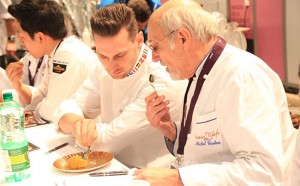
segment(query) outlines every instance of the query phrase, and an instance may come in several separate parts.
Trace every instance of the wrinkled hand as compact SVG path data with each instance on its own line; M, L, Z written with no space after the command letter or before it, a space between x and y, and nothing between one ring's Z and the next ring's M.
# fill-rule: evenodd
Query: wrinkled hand
M155 92L145 98L145 101L147 105L146 109L146 116L149 121L154 125L156 126L160 124L161 120L163 122L167 122L171 120L169 112L169 107L166 106L168 106L170 102L169 100L165 100L165 96L157 96L159 95Z
M171 131L171 127L173 130L173 125L174 125L169 113L170 108L168 106L170 102L169 100L165 100L165 96L160 96L155 92L145 98L145 101L147 105L146 108L146 116L152 126L158 129L163 134L170 139L174 138L172 133L175 131Z
M139 169L134 172L133 176L136 176L135 179L140 180L145 180L149 182L150 182L151 186L160 185L167 185L178 186L182 186L183 184L180 178L179 173L177 169L159 168L148 168L144 169Z
M96 123L94 120L88 119L81 119L77 121L76 121L74 125L73 124L72 133L73 135L80 144L85 147L91 146L98 136L98 132L96 128Z
M23 74L23 65L25 65L21 62L12 62L14 63L11 63L7 66L6 70L6 74L8 78L12 84L13 88L18 89L20 86L21 88L22 82L21 78Z

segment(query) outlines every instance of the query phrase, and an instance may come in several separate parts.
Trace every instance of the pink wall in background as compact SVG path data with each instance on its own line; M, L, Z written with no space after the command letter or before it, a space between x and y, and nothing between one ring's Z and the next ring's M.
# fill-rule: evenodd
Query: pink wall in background
M282 1L266 0L250 0L250 6L247 13L247 16L251 16L255 14L253 17L253 21L246 17L247 20L253 24L251 25L246 25L252 29L253 37L246 37L249 39L254 38L255 54L266 62L280 77L284 82L284 59L283 36L283 8ZM244 0L230 0L230 14L236 21L241 22L244 18L244 8L242 5L244 4ZM253 8L255 12L251 12Z
M281 79L284 80L284 58L283 35L283 10L282 5L283 7L282 1L266 0L256 0L256 7L255 5L256 13L256 38L254 42L256 43L256 55L261 58L276 72L277 72Z

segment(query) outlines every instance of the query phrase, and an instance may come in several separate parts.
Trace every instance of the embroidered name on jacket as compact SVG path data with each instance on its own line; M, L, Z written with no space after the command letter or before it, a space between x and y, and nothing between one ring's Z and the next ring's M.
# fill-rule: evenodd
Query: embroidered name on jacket
M64 73L66 71L67 65L57 63L53 63L53 71L52 69L53 73L63 74L61 73Z
M196 142L195 145L198 146L205 146L216 145L220 145L221 143L221 141L219 137L220 137L220 133L217 128L216 130L211 131L207 131L202 134L195 135Z

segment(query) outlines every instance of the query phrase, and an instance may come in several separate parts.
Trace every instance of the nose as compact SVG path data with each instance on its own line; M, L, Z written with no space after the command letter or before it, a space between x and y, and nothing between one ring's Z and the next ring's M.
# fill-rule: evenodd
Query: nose
M158 53L153 51L152 52L152 58L153 62L156 62L160 60L160 57Z
M109 59L109 64L110 68L114 69L115 68L119 65L118 64L117 60L113 59Z

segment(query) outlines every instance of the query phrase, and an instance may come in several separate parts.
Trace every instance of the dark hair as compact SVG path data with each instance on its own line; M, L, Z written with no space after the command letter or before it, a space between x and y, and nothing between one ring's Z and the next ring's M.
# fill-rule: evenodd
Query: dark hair
M148 21L151 15L151 10L149 5L146 0L130 0L127 5L131 8L132 8L135 14L136 20L139 22L143 22Z
M117 35L121 29L125 27L129 34L129 38L133 40L138 32L138 28L134 13L132 9L128 7L125 4L115 3L105 6L104 6L97 10L93 15L90 21L93 34L96 34L105 37L109 37Z
M27 32L32 39L34 38L34 33L41 32L49 36L54 39L61 39L65 37L67 33L67 29L64 22L64 16L61 8L59 4L54 1L38 0L24 0L19 4L13 4L8 7L8 12L19 21L22 29Z

